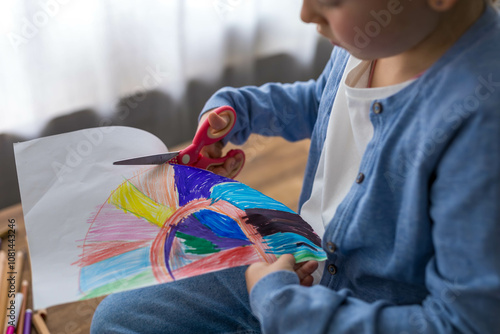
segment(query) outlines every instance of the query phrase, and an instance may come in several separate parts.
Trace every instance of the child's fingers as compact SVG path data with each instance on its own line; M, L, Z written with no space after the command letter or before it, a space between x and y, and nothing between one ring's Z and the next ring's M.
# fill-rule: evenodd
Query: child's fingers
M236 156L228 158L224 164L224 168L228 171L228 176L226 176L233 179L241 168L241 164L244 162L244 158L241 154L237 154Z
M285 254L281 256L280 256L277 261L273 264L273 266L280 269L281 270L285 270L294 271L295 261L295 257L291 254Z
M220 166L215 166L217 167L210 167L206 170L208 170L216 174L224 177L228 177L229 176L228 172L224 167Z
M216 166L207 168L216 174L226 177L230 178L232 177L233 169L233 162L234 158L228 158L224 163L223 165Z
M307 286L308 287L312 286L314 279L312 276L308 276L304 278L305 279L300 280L300 284L303 286Z
M255 263L249 266L245 272L245 276L247 285L247 289L249 293L255 284L262 278L270 273L282 270L286 270L294 272L295 259L293 255L289 254L284 254L277 259L274 263L270 264L263 262ZM306 279L306 283L309 281Z
M299 268L295 269L295 271L301 281L303 280L312 274L318 267L318 262L316 261L307 261L302 264Z
M222 156L222 152L223 146L222 142L216 142L216 143L203 147L200 153L204 156L211 158L218 158Z
M247 288L248 293L250 293L253 287L261 278L265 276L271 272L269 269L270 268L270 264L263 262L257 262L259 263L254 263L250 265L247 269L245 273L245 277Z
M308 262L306 261L304 262L296 263L294 267L295 272L296 271L300 268L306 263Z
M234 157L228 158L223 165L208 167L207 169L219 175L230 178L234 178L240 169L244 161L244 157L241 155L237 155ZM212 111L205 113L200 120L200 125L207 120L211 129L217 131L223 130L228 126L231 121L231 115L230 111L226 110L218 114ZM202 155L213 159L220 158L222 155L223 143L220 141L202 148L201 153Z
M301 269L303 270L308 268L308 266L317 266L317 262L315 261L305 261L303 262L298 263L294 266L294 270L297 271L303 267L304 266L306 266L306 268ZM315 270L314 268L313 272ZM314 264L311 264L312 263Z
M225 177L232 178L235 176L240 169L244 159L242 155L236 155L235 157L231 157L225 160L224 164L216 166L211 166L206 169L214 173ZM219 158L222 154L222 143L221 146L213 147L208 146L202 150L202 154L211 158Z

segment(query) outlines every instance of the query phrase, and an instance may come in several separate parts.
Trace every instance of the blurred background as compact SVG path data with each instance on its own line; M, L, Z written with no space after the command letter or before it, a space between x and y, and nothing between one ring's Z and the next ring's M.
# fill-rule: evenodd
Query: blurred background
M0 140L0 208L20 202L12 143L92 127L114 125L130 126L146 130L156 135L170 147L191 140L197 125L197 117L206 100L218 89L225 86L259 85L269 81L288 82L317 78L327 61L332 48L328 41L321 39L313 26L302 23L299 17L302 0L16 0L1 0L0 6Z

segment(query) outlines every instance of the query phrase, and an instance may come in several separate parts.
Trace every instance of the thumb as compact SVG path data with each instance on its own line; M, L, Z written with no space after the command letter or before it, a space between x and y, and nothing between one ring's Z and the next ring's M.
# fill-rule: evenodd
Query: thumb
M210 125L215 131L222 130L229 124L230 119L228 116L223 113L221 113L221 115L216 114L215 112L211 112L208 116L208 121Z
M293 271L294 271L294 266L296 262L294 256L291 254L285 254L281 256L280 256L276 262L276 265L282 269Z

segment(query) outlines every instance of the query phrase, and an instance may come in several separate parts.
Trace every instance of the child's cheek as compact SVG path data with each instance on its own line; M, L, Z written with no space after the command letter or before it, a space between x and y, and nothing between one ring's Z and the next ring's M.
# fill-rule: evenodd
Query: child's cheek
M365 48L365 42L366 38L364 38L365 34L364 30L365 22L357 17L353 17L351 18L346 16L340 20L331 23L333 35L338 43L350 51L354 51L353 48L357 49L361 49Z

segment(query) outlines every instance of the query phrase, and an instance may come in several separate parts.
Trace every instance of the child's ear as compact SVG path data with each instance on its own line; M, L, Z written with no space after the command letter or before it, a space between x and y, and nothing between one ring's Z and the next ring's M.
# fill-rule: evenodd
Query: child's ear
M454 7L458 0L428 0L429 5L434 11L439 12L445 12L449 10Z

